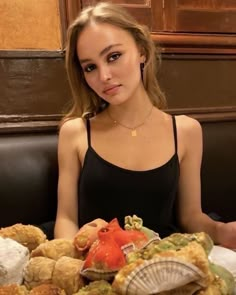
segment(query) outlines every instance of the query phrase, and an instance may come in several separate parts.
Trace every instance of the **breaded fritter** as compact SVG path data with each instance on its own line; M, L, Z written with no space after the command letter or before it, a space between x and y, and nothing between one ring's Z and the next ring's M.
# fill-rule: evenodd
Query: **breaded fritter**
M37 247L37 246L46 241L46 236L41 229L35 226L31 225L24 225L20 223L7 227L4 227L0 229L0 236L6 238L10 238L18 242L29 249L30 252Z

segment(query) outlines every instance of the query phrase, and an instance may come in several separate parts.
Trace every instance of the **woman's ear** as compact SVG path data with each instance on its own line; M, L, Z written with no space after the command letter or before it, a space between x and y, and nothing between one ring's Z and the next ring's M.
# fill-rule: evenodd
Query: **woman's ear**
M144 47L143 49L140 45L139 49L140 57L140 63L145 63L146 61L146 57Z
M146 57L142 51L140 51L140 63L145 63L146 61Z
M146 60L146 57L145 56L141 56L140 63L141 63L145 64Z

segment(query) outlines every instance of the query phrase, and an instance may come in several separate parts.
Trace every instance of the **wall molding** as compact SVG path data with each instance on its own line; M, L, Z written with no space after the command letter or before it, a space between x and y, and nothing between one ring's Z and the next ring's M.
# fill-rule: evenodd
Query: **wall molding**
M162 53L183 53L206 54L225 54L229 55L232 54L236 54L236 34L200 34L194 33L196 34L174 33L161 33L152 33L151 35L154 42L158 44L160 48Z
M27 132L31 133L40 132L57 132L58 130L59 123L62 117L59 113L55 115L28 115L0 116L0 134L13 133L23 133ZM202 123L209 122L215 122L236 121L236 107L221 107L199 108L186 108L168 109L165 111L173 115L186 115L192 117L196 119Z
M7 58L11 59L15 59L20 58L18 59L31 58L64 58L65 54L65 50L55 50L51 51L47 50L0 50L0 59L7 59Z
M19 133L23 133L27 132L31 133L42 132L56 132L58 129L59 123L63 115L59 114L55 114L57 115L0 115L0 134Z
M205 122L209 122L230 121L236 121L236 106L231 106L233 107L219 107L199 108L184 108L168 109L167 112L171 114L178 115L186 115L194 118L204 123Z

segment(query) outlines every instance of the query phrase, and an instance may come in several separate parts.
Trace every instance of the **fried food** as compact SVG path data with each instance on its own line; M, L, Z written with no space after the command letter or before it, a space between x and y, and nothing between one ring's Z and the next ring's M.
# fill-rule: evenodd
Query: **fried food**
M124 230L120 225L117 218L113 218L104 229L108 231L109 231L109 235L111 235L114 240L119 247L122 247L131 243L132 243L139 249L143 247L148 241L148 237L145 234L145 233L139 230L135 229ZM101 230L97 233L99 234L102 230Z
M199 269L191 263L187 262L180 258L170 257L156 257L149 260L144 260L140 259L122 268L115 277L112 286L117 293L122 294L134 294L138 295L149 294L166 294L166 295L175 294L191 294L203 286L205 286L205 279L206 275Z
M139 250L135 251L132 252L128 254L127 259L128 263L132 262L139 258L145 259L150 259L156 254L160 253L165 252L168 250L178 251L179 250L186 246L190 243L194 241L200 245L204 250L206 254L207 255L208 255L213 247L213 243L212 239L208 235L203 232L199 232L201 233L187 234L175 233L161 240L156 240L156 239L152 241L143 248Z
M175 233L161 240L160 244L164 244L163 245L168 242L170 246L175 247L175 249L181 248L185 246L190 242L194 241L198 243L202 246L206 253L208 255L212 249L214 244L212 239L211 239L209 235L204 232L199 232L197 233L191 233L193 234L185 233Z
M58 286L63 289L64 289L67 294L73 294L75 293L81 288L85 285L84 279L80 274L81 269L83 264L83 260L76 259L69 257L64 256L59 259L56 262L52 277L52 283Z
M186 246L190 243L194 241L201 245L205 251L207 255L209 254L213 247L213 242L209 235L203 232L199 232L199 233L190 234L184 233L185 234L179 233L175 233L159 241L158 245L155 249L159 252L169 250L178 250Z
M91 268L100 270L105 271L116 271L126 264L125 256L120 247L112 237L112 233L109 229L103 228L98 233L98 240L93 245L90 249L84 263L83 269Z
M214 289L220 290L220 294L224 295L225 294L233 294L236 286L235 281L233 276L228 270L221 266L214 263L210 263L210 269L214 275L214 279L212 283L209 287L210 287L210 291L211 289L215 290ZM213 293L216 294L218 293Z
M0 236L6 238L10 238L18 242L29 249L30 252L37 247L37 246L46 241L46 236L41 229L35 226L31 225L24 225L20 223L7 227L1 228L0 231Z
M205 252L202 246L198 243L194 241L188 244L180 249L176 251L174 250L169 250L158 253L153 256L156 257L174 257L183 259L185 261L194 265L202 271L206 276L206 277L203 283L205 285L207 285L213 281L213 275L209 267L209 262L208 257Z
M48 284L52 283L52 276L56 262L55 260L45 257L34 257L29 260L29 261L25 267L24 272L24 283L27 288L30 289L42 284Z
M34 288L30 291L29 295L66 295L65 291L63 290L59 287L55 285L51 284L43 284Z
M82 226L76 234L74 238L74 244L78 251L83 251L88 250L93 243L97 238L97 234L99 230L107 225L108 223L104 220L100 218L98 218Z
M138 259L134 262L132 262L128 264L122 268L120 270L115 276L114 280L112 284L112 286L114 289L115 290L119 290L123 289L123 286L127 277L131 274L130 273L136 269L144 263L144 260L142 259Z
M161 292L169 290L173 290L177 288L182 287L190 283L195 283L203 287L207 287L214 280L214 276L210 270L208 257L205 251L201 245L195 241L191 241L185 246L176 250L169 250L157 252L149 259L138 258L129 263L119 271L116 275L112 285L115 290L124 294L128 293L132 289L138 287L137 295L143 292L153 292L153 286L156 286L155 292ZM143 285L141 278L145 277L145 288Z
M15 284L12 284L8 285L0 286L0 295L28 295L29 293L26 287L21 285Z
M72 240L66 239L55 239L53 240L47 241L41 244L35 249L31 252L31 257L43 256L44 257L50 258L56 260L63 256L67 256L73 258L81 258L81 253L78 252L74 245Z
M143 227L143 222L142 218L141 218L136 215L131 216L127 215L129 216L125 216L125 221L124 228L127 230L131 230L133 229L142 231L148 238L149 239L153 239L153 238L161 240L159 234L148 228L144 226Z
M104 280L98 280L100 281L95 281L90 283L84 287L79 290L80 291L74 294L75 295L102 295L118 295L112 288L111 284Z

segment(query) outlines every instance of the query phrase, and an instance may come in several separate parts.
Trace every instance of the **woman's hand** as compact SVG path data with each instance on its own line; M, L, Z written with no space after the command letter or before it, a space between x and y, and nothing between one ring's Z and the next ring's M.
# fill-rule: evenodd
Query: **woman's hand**
M232 222L224 223L219 223L217 230L217 233L219 244L225 247L232 249L236 249L236 221Z

